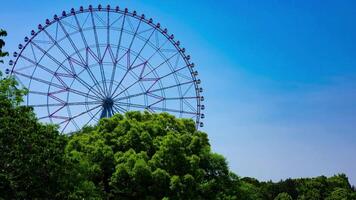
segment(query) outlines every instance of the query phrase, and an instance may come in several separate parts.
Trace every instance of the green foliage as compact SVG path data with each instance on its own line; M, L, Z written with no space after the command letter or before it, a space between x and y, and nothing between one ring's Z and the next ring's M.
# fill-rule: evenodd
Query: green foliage
M356 199L356 195L354 191L354 193L351 193L348 189L344 188L335 188L331 193L325 200L354 200Z
M353 187L349 184L348 178L344 174L340 174L328 178L324 176L313 178L292 179L288 179L284 181L280 181L276 183L270 182L259 182L258 180L251 178L242 178L242 187L244 194L248 194L248 197L243 199L264 199L268 200L285 199L310 200L322 200L343 199L347 200L356 199L356 192Z
M229 173L225 159L220 155L211 152L209 142L206 134L195 129L195 124L192 120L178 119L165 113L157 114L134 112L129 112L124 115L118 114L109 119L103 119L95 128L87 128L82 131L71 136L65 151L69 159L77 158L79 164L89 165L82 174L87 176L80 181L89 181L96 186L98 195L104 198L137 199L160 199L164 198L175 199L210 199L229 198L237 195L238 187L234 188L239 181L237 177Z
M64 155L64 148L66 144L66 137L60 136L55 126L39 124L31 108L19 105L22 100L22 95L26 93L26 90L18 89L16 82L12 77L4 78L0 77L0 170L0 198L11 199L48 198L60 191L58 180L62 173L62 155Z
M2 49L5 44L5 43L3 39L0 39L0 58L3 57L8 56L8 52L3 52ZM0 37L3 37L7 36L7 32L5 30L1 29L0 30ZM0 59L0 63L3 63L3 60Z
M283 192L283 193L278 194L274 200L292 200L292 197L287 193Z

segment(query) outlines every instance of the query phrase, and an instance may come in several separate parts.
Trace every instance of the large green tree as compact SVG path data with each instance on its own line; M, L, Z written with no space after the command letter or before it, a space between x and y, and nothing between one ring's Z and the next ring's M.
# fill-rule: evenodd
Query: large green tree
M86 184L95 185L98 196L105 198L136 199L160 199L164 198L175 199L229 199L237 198L239 181L237 177L230 173L225 159L220 155L211 152L210 145L206 134L196 130L193 120L179 119L165 113L157 114L134 112L129 112L124 115L118 114L109 119L102 119L97 126L92 128L85 128L80 132L72 135L66 148L66 154L71 159L77 161L79 169L74 169L79 171L83 169L86 177L82 177L81 181L91 181Z
M60 183L60 178L63 173L62 169L64 153L64 148L66 144L66 138L58 133L57 128L52 125L45 125L38 122L32 110L32 108L20 105L23 95L26 94L26 90L20 88L15 80L11 77L3 77L0 70L0 199L14 199L53 198L61 192ZM8 54L1 51L0 58ZM5 43L0 40L0 48ZM6 35L4 31L1 31L1 35Z

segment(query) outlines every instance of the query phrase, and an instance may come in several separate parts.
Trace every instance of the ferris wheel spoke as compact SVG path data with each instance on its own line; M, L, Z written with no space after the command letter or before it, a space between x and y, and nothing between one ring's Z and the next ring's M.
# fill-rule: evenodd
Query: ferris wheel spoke
M71 92L79 95L85 97L87 97L93 100L101 100L101 98L88 94L86 94L80 91L70 88L64 88L66 89L61 88L61 90L52 92L43 92L32 90L29 91L30 94L34 94L38 95L47 96L60 93L65 92Z
M67 121L66 122L64 126L61 131L61 133L63 133L69 124L71 122L69 120Z
M113 68L111 72L112 72L111 75L111 77L109 86L109 90L108 94L111 94L112 88L114 82L114 78L116 73L117 63L116 59L113 63ZM109 49L109 52L113 60L115 59L112 51L110 47Z
M102 26L105 26L106 25L104 20L95 12L92 12L99 21L101 22Z
M113 109L116 113L120 113L120 112L115 105L113 105ZM114 114L114 113L113 112L113 114Z
M130 75L136 78L137 78L137 82L136 80L132 85L128 86L131 87L136 84L140 82L140 77L133 71L131 70L134 68L131 68L127 70L124 75L121 79L120 81L113 92L111 93L111 97L115 98L129 89L130 88L126 88L118 94L116 96L115 94L121 85L124 80L125 80L126 76L130 73ZM141 65L147 65L144 63L143 64L139 64L139 65L135 67L137 67ZM142 86L140 86L142 90L143 90ZM146 81L148 81L147 79Z
M185 67L182 67L163 76L155 79L153 79L153 83L147 91L150 91L155 84L159 81L166 77L171 75L187 67L188 66L183 66ZM139 82L146 79L143 78L145 77L149 74L147 74L140 79L133 83L129 86L127 87L119 93L112 98L115 98L121 94L126 91L133 86ZM150 74L152 72L151 70ZM179 85L178 83L177 85Z
M191 99L195 99L199 98L195 96L190 96L188 97L168 97L163 99L168 100L187 100Z
M153 92L155 92L163 90L170 89L176 87L182 86L188 84L192 84L192 86L195 81L193 80L191 81L185 82L169 86L156 89L152 90L147 90L152 93Z
M121 100L128 99L139 96L144 95L145 95L150 92L151 93L159 91L161 91L169 89L176 87L182 86L183 85L190 84L194 83L194 81L190 81L188 82L182 83L173 85L160 88L152 90L148 90L144 92L139 93L130 95L123 97L115 99L116 100L120 101Z
M107 90L105 74L103 67L103 65L101 59L101 54L98 39L97 31L95 22L93 12L90 12L91 20L92 22L94 35L96 48L97 50L97 56L99 59L98 63L100 68L101 78L103 86L104 97L105 96L107 96Z
M65 21L61 21L62 24L66 25L66 26L71 28L75 30L76 31L78 31L78 28L72 24Z
M126 12L124 12L123 16L123 20L121 26L120 32L119 39L116 52L115 60L117 60L119 53L121 45L123 30L126 18Z
M88 45L86 40L84 36L82 27L79 22L77 15L74 15L75 20L79 31L80 33L80 35L82 39L86 49L87 47L88 49Z
M148 38L146 39L144 44L136 56L132 63L136 63L135 62L139 57L145 47L149 41L156 30L154 27L153 30ZM142 76L143 71L143 69L141 74Z
M116 95L114 96L114 95L121 83L121 82L117 85L113 93L112 94L114 97L112 98L115 98L121 94L126 91L133 86L140 82L144 78L150 74L154 71L161 66L166 63L176 55L174 55L169 58L168 58L157 66L155 68L151 69L151 71L145 75L141 77L136 81L126 88ZM128 72L129 71L127 71L124 76L122 80L121 81L124 79ZM156 79L158 80L157 81L161 79L161 77L160 77ZM145 61L148 62L148 61L149 60Z
M75 51L75 52L81 60L83 64L84 62L85 64L85 61L81 54L80 54L78 49L74 42L73 41L70 35L69 33L68 35L68 33L64 26L60 20L58 20L58 22L63 32L65 33L66 37L69 41L72 47Z
M92 91L96 96L91 95L87 94L89 96L93 98L99 99L101 97L105 97L93 87L92 87L89 85L83 80L77 76L76 80L84 86L84 87L88 89L88 91Z
M135 62L130 63L130 54L132 45L135 39L139 28L141 24L142 20L139 20L139 22L132 37L130 44L127 51L127 70L125 74L115 89L113 93L114 94L120 86L123 81L127 75L131 70L134 63ZM132 25L129 20L130 25L132 26ZM120 48L120 46L117 47Z
M32 54L35 61L37 64L37 56L36 55L32 44L30 44Z
M86 67L87 64L85 60L81 54L80 54L78 49L77 47L70 36L67 31L63 25L61 21L58 21L59 24L61 28L66 35L68 40L69 40L72 47L75 51L76 55L77 54L81 61L82 62L78 64L82 64L82 66L84 62L85 68L88 68L88 70L90 70L90 74L92 74L90 69L89 68L90 67ZM96 36L96 40L97 48L99 48L98 45L97 40L97 34L94 35ZM101 72L103 75L102 67L102 63L99 60L99 64L101 63ZM104 82L104 86L103 91L105 95L105 81ZM99 52L98 53L99 59L100 57L100 50L98 49ZM94 28L95 32L96 34L96 30L95 25ZM93 80L93 76L94 77L96 76L90 75L92 78ZM73 57L72 60L75 60ZM96 80L97 84L99 83ZM104 81L105 79L105 77L104 76ZM69 57L71 56L66 56ZM100 96L102 96L101 94Z
M81 129L80 128L77 124L75 120L73 120L71 121L74 126L75 126L77 131Z
M102 98L98 97L88 94L86 94L80 91L76 90L72 88L58 88L61 89L61 90L53 92L43 92L32 90L29 91L30 94L34 94L38 95L47 96L60 93L65 92L71 92L84 97L87 97L93 100L102 100L100 99Z
M190 90L193 86L193 84L191 84L182 95L183 96L185 96Z
M197 113L195 112L191 112L183 110L179 110L175 109L165 108L152 106L148 106L137 104L128 103L118 102L117 104L119 105L131 107L138 108L146 109L150 109L156 111L170 112L177 113L189 114L193 115L197 115Z
M169 41L168 37L165 41L166 42L163 42L158 48L158 46L156 43L156 48L152 55L146 60L149 61L159 52L161 52L161 50L165 44Z
M31 80L35 80L35 81L39 82L52 86L56 87L60 89L65 89L65 87L64 86L53 83L39 78L31 76L15 71L13 71L13 73L18 75L22 76Z
M185 99L183 99L183 103L188 106L188 109L189 107L191 111L196 112L196 109Z
M160 50L169 40L167 39L160 47L156 49L154 53L146 60L145 59L145 63L148 63L153 56L158 52L160 51ZM176 54L174 55L168 59L167 59L156 68L154 70L157 69L157 68L165 63L167 63L167 61L173 57L177 55ZM139 56L141 52L144 49L142 48L139 53L139 55L138 53L135 59L133 63L132 61L132 65L134 65L133 64ZM113 96L120 85L119 83L116 88L112 94ZM144 69L144 67L141 72L141 75L140 76L142 76ZM131 85L134 85L140 81L139 79L138 81L137 81L133 84ZM127 68L130 69L131 69L132 66L130 65L131 66ZM153 71L153 70L152 70L149 74ZM147 42L149 41L147 40L146 40ZM148 75L147 73L146 75ZM143 77L139 77L141 78ZM153 32L152 33L153 35Z
M74 89L72 88L68 88L68 92L69 91L76 94L80 95L84 97L88 97L95 100L100 100L101 98L97 96L90 95Z
M78 117L94 110L100 107L102 105L97 105L99 106L96 106L90 109L85 111L78 114L73 117L67 117L67 119L60 123L58 124L60 125L64 123L69 120L70 121Z
M50 107L61 106L65 106L82 105L91 105L100 104L103 102L101 101L95 101L91 102L70 102L60 103L44 104L37 104L29 105L27 106L34 107Z
M82 66L89 75L94 84L97 89L96 91L94 88L92 88L98 96L104 97L104 93L103 89L99 83L95 76L88 65L86 64ZM91 90L88 86L90 87L87 83L78 76L76 74L75 78L79 81L80 79L81 83L81 84L86 85L84 86L88 88L87 89ZM90 48L88 47L87 51L86 52L87 56L92 53ZM71 62L72 61L76 63L79 64L75 59L71 58Z
M31 59L23 55L20 55L20 58L22 58L28 62L33 64L32 68L33 67L36 67L37 66L49 73L49 74L53 75L56 73L46 67L38 63L38 62ZM17 71L21 71L20 69Z
M85 125L84 123L84 127L88 125L103 109L103 107L102 107L99 109L97 110L99 111L95 111L97 112L93 115L91 117L88 122L87 121Z
M141 81L153 81L153 83L149 89L147 90L150 90L157 82L166 77L177 72L178 71L180 70L178 70L174 71L164 76L156 78L157 79L150 79L146 78L147 76L153 72L158 68L169 61L171 58L175 56L176 55L174 55L169 58L168 58L163 62L154 68L149 71L148 73L143 76L139 77L141 78L139 79L131 85L128 87L124 89L126 90L121 91L117 96L121 94L121 93L125 91L136 84Z
M107 10L107 20L106 18L107 22L106 26L107 28L107 39L106 37L107 41L107 46L111 45L110 44L110 12L111 11Z
M38 45L32 41L30 41L31 43L32 44L38 49L46 56L49 58L59 66L57 67L60 67L64 69L67 73L72 75L76 73L74 72L73 72L69 69L63 65L63 64L50 54L46 51L43 49ZM54 44L58 45L57 43Z
M111 93L113 84L113 80L115 76L116 72L116 67L118 60L117 61L119 54L119 53L121 46L122 37L124 24L125 24L126 16L126 11L123 16L123 20L121 26L120 32L119 39L116 51L115 60L115 61L112 72L111 80L109 88L109 94L111 95L114 93ZM127 74L127 72L126 72L124 76L128 75ZM115 90L115 91L117 90L117 86ZM124 53L123 57L125 55ZM121 84L120 82L119 85Z
M73 93L81 96L90 98L91 99L98 100L102 99L100 97L91 95L87 93L84 93L75 89L67 87L61 91L62 92L67 92L65 91L71 92ZM58 93L60 93L58 92L49 92L51 93L47 93L47 95L52 95Z
M113 70L111 74L111 80L109 88L109 94L112 94L112 88L114 81L115 74L117 66L117 63L122 59L125 57L125 54L128 58L128 53L130 52L126 51L126 53L121 56L120 59L117 60L116 58L113 64ZM123 77L124 79L127 74L126 73L128 73L127 68L123 69L126 70L124 77ZM116 90L118 88L115 88L115 92ZM123 80L122 78L121 80Z
M128 99L139 96L144 95L148 94L147 93L147 91L145 92L143 92L131 95L125 96L126 97L117 98L114 100L119 100L117 101Z
M187 65L185 66L184 66L169 73L163 76L159 77L159 81L160 80L169 76L173 74L175 74L180 71L188 67L188 65ZM178 82L177 85L179 84Z
M157 81L153 82L153 83L148 90L152 89L155 84L160 80L162 80L162 79L167 77L173 74L173 75L181 70L185 69L185 68L189 66L186 66L188 65L184 66L169 73L163 76L159 77L159 79ZM177 85L179 85L179 82L177 82Z
M128 48L129 49L131 49L133 43L135 39L139 28L141 24L142 20L139 20L139 22L132 37L130 44Z
M113 107L118 113L123 112L123 113L129 111L120 106L116 104L114 104Z
M184 114L197 115L197 113L195 112L191 112L183 110L171 109L167 108L155 107L149 107L154 110L166 112L170 112Z
M52 42L60 51L67 59L69 56L66 52L58 43L48 32L45 28L43 31ZM58 61L56 62L58 66L59 65L62 64ZM71 71L72 74L75 74L75 71ZM59 25L59 22L58 23Z
M178 52L177 52L171 56L168 58L167 58L161 63L157 66L152 69L146 74L142 77L145 77L150 74L152 73L160 67L164 65L165 64L166 64L174 57L178 55Z
M116 102L116 105L123 107L122 106L128 107L141 108L145 109L148 107L145 105L136 104L128 103L120 102Z
M128 68L125 73L121 79L118 83L114 90L111 94L111 96L113 96L119 88L120 87L122 83L125 79L127 75L130 71L130 69ZM129 53L130 49L129 48L127 53L129 58Z
M119 17L110 24L110 27L117 22L124 16L122 15Z
M47 68L42 65L38 63L35 63L30 59L24 56L20 56L22 57L30 62L32 62L42 69L53 75L62 85L64 88L68 88L68 90L70 90L66 84L63 81L60 77L61 76L66 77L73 78L75 77L69 74L67 76L66 74L56 73ZM43 83L47 83L48 85L53 86L59 87L60 86L52 82L47 81L37 78L31 78ZM90 89L86 83L79 78L78 81L88 89ZM90 97L95 98L94 96L88 94L88 96L92 96ZM23 75L22 73L21 75ZM98 96L98 93L97 94Z
M50 58L58 65L65 70L74 78L84 86L88 89L90 89L90 86L78 76L72 74L76 74L74 67L73 68L71 62L69 62L72 68L72 70L68 69L69 68L64 67L64 65L57 60L51 56ZM62 53L67 58L71 61L71 58L64 50L54 39L44 28L44 31L46 34L50 39ZM100 93L93 89L93 93L94 92L99 96L101 96Z
M80 35L85 47L86 51L86 57L88 57L88 52L90 49L88 45L87 41L84 35L82 27L80 24L78 19L76 15L74 15L76 23L78 27ZM83 67L88 73L94 83L98 85L96 86L98 90L97 92L94 88L93 88L99 96L104 96L98 91L103 91L97 80L90 69L87 65L86 63ZM89 15L88 15L85 21L88 19Z
M149 108L150 108L155 105L156 105L161 102L166 100L164 99L166 98L162 98L160 99L155 102L154 102L147 106Z

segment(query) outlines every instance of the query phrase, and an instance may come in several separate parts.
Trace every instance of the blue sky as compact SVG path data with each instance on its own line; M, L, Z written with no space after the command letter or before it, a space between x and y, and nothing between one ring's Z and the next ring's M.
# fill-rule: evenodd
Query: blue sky
M72 1L25 1L13 0L4 2L0 15L0 27L8 31L6 50L13 52L22 39L47 18L52 18L54 14L84 5L110 4L135 10L158 21L179 39L196 64L204 89L206 100L206 117L204 130L208 133L214 151L223 154L227 159L232 170L240 176L251 176L264 180L329 175L343 172L349 176L352 183L356 185L356 31L355 23L356 15L356 2L343 0L337 1L320 0L308 1L285 0L255 1L241 0L237 1L187 0L174 1L170 0L152 1L145 0L99 1L84 0Z

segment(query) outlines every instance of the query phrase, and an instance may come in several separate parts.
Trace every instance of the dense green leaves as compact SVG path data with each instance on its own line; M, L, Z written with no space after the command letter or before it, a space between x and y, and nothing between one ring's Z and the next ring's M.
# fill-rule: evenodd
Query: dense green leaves
M354 188L350 186L348 179L344 174L340 174L328 178L324 176L313 178L289 179L275 183L271 182L260 182L255 179L247 178L242 178L242 188L244 192L248 194L249 198L243 198L246 199L260 199L271 200L284 199L307 200L328 200L335 199L352 200L356 199L356 192Z
M228 189L234 186L225 159L221 156L211 152L209 142L205 133L196 130L193 120L179 119L165 113L157 114L134 112L129 112L124 115L118 114L109 119L103 119L95 128L86 128L82 131L71 136L65 151L68 157L79 157L83 163L88 163L91 167L86 170L87 177L81 181L91 181L98 189L99 195L105 198L114 197L124 199L161 199L165 197L172 199L217 199L221 196L226 195ZM231 194L238 190L230 190Z
M2 37L3 37L7 36L7 32L5 30L1 29L0 29L0 63L3 63L3 60L1 58L7 56L8 54L8 52L3 52L3 51L2 49L5 44L4 40L2 39L1 38Z
M38 123L30 107L18 106L22 99L22 95L27 92L18 88L14 79L10 77L5 79L0 76L0 170L0 196L7 199L14 198L18 199L39 198L47 198L52 196L60 191L59 185L59 178L62 174L62 169L64 150L66 143L66 137L59 135L57 128L51 125L45 125Z
M283 193L278 194L276 198L273 200L292 200L292 197L287 193L283 192Z

